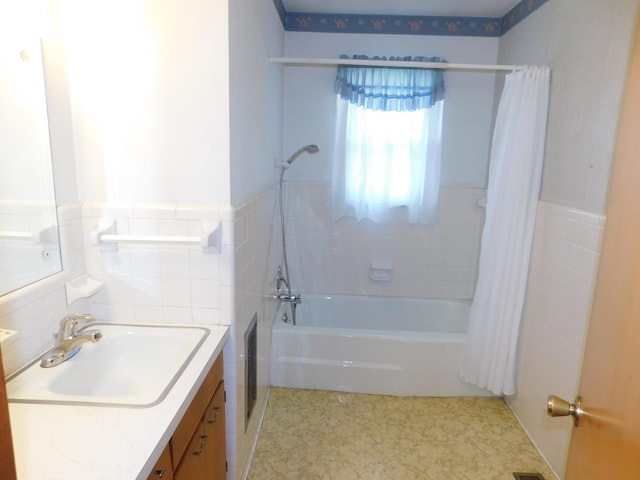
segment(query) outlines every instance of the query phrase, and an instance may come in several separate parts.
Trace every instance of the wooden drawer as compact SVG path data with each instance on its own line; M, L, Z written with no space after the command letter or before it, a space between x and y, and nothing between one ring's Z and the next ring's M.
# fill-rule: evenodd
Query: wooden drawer
M206 409L223 378L223 354L221 352L204 381L172 437L171 442L171 453L173 465L177 466L185 453L194 434L205 413Z
M160 457L156 463L150 475L148 476L148 480L156 480L160 479L165 480L173 480L173 468L169 445L166 446Z
M208 438L205 433L203 423L200 422L187 447L184 457L179 465L177 465L174 476L176 480L195 480L206 479L208 472L205 451L208 445Z
M227 470L226 453L225 412L225 399L224 382L221 382L212 399L207 409L203 420L205 433L208 438L207 460L209 478L216 480L222 480L226 479Z

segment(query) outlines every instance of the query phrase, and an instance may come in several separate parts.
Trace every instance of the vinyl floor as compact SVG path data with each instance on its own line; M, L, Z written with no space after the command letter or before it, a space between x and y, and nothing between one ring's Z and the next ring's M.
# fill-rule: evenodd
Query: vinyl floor
M538 472L547 480L557 480L534 447L503 400L498 398L464 397L449 398L400 397L308 390L273 388L247 480L514 480L513 472Z

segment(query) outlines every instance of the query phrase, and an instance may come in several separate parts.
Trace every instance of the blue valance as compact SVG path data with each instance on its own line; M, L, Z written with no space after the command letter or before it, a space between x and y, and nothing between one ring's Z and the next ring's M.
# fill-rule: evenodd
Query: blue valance
M340 95L342 99L348 100L352 103L368 109L390 111L411 111L428 108L444 98L444 74L442 69L436 69L388 67L339 66L334 88L334 92ZM388 60L397 61L437 62L447 63L438 57L399 57L391 56ZM353 59L387 60L388 57L370 57L364 55L353 55ZM340 59L348 59L348 55L341 55Z

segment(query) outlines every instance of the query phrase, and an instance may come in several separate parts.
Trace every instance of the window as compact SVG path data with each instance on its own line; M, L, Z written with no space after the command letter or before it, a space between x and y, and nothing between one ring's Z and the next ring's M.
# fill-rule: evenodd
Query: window
M367 79L358 78L361 84L348 83L346 89L340 79L340 70L336 84L337 96L333 191L334 201L334 217L353 216L359 220L366 218L379 222L403 220L412 223L434 223L437 215L440 173L440 161L443 101L437 97L435 85L439 87L443 75L424 74L424 70L357 67L346 67L352 70L374 70ZM416 87L416 78L423 81Z

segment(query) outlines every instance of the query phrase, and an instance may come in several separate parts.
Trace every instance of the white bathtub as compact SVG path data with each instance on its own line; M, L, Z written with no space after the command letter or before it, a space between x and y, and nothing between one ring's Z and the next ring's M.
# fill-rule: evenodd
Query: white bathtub
M470 306L467 302L432 299L392 298L360 296L329 296L305 294L297 310L297 326L282 322L285 311L291 319L288 305L281 306L276 315L272 340L272 386L316 389L405 396L450 396L491 395L486 391L465 383L458 379L458 367L464 346Z

